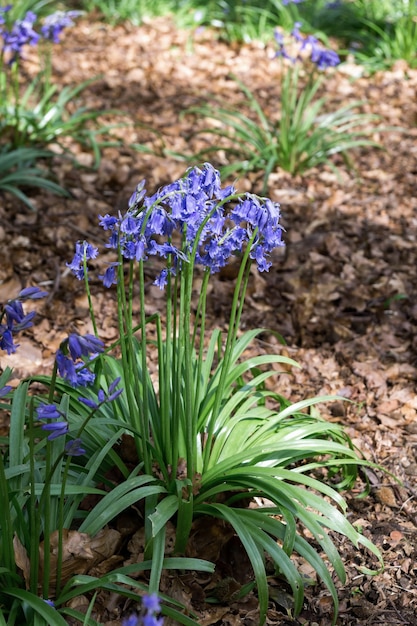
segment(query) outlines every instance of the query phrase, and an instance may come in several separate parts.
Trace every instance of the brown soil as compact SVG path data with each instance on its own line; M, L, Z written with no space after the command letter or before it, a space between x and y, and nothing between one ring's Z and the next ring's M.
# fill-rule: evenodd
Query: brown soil
M362 487L347 495L351 520L359 520L364 532L382 549L386 570L373 578L361 574L355 566L362 561L358 550L347 542L339 542L349 579L339 590L341 609L337 624L344 626L416 625L417 457L417 352L416 197L417 151L417 72L399 62L391 71L355 78L356 67L348 64L328 80L325 90L329 109L360 99L366 101L360 109L381 115L385 126L402 126L403 132L374 133L385 149L366 148L352 153L354 171L348 171L340 161L340 179L327 166L293 178L279 169L270 176L268 196L281 203L287 243L268 274L253 275L243 321L245 328L263 327L280 333L287 341L284 351L302 365L300 370L277 379L277 389L293 401L318 394L340 394L354 402L325 405L322 413L332 421L340 422L367 458L380 464L403 482L399 484L381 471L366 471L371 493L364 499L356 498ZM34 192L30 194L37 210L32 213L10 197L0 197L0 302L6 300L28 285L42 285L51 293L46 302L37 303L37 325L22 340L17 354L1 358L1 366L14 366L16 378L35 372L49 373L57 346L70 330L90 331L83 285L70 276L65 264L72 257L75 240L85 238L94 243L104 243L96 216L124 208L136 184L145 177L149 192L181 175L187 165L166 154L201 149L203 140L190 136L200 122L180 112L202 100L221 97L243 110L242 97L229 74L235 74L251 88L272 116L278 108L280 68L268 49L259 44L233 46L222 43L209 31L178 32L167 19L137 28L82 21L67 34L53 56L55 81L63 86L101 75L80 97L80 102L99 110L120 109L126 116L104 115L103 120L129 123L113 132L123 140L123 146L105 148L99 169L92 169L92 155L73 145L83 169L57 156L52 172L72 196L67 199ZM252 596L235 603L232 593L216 606L205 604L203 583L182 579L180 596L194 600L200 624L257 624L256 599ZM331 624L331 607L327 591L319 586L307 587L305 607L297 621L287 616L288 597L275 581L268 617L269 624ZM215 279L209 325L224 326L234 282L224 276ZM98 284L93 286L104 341L115 337L114 305ZM255 349L261 351L282 349L271 333L265 333ZM255 175L238 181L239 190L260 191L261 177ZM98 618L107 624L119 624L120 603ZM131 147L133 143L149 145L161 155L140 153ZM150 286L146 295L150 309L156 302L160 291ZM36 71L36 58L28 60L28 71ZM173 582L173 589L179 594L179 582Z

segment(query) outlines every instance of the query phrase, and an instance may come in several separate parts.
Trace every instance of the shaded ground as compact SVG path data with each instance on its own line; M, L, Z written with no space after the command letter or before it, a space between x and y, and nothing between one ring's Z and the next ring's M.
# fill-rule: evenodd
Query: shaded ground
M377 134L386 151L370 149L354 153L355 172L348 173L342 164L340 180L327 167L293 179L279 170L270 177L269 196L281 203L287 243L268 275L253 275L244 320L245 327L264 327L282 334L288 345L283 349L271 333L264 333L256 350L282 350L300 363L302 369L277 378L278 391L294 400L324 393L339 393L354 402L323 407L324 416L341 423L368 458L378 462L404 482L402 487L380 472L367 472L372 492L363 500L349 494L350 520L359 520L366 534L383 550L386 570L375 578L364 577L356 567L365 563L363 555L346 542L340 545L349 578L340 591L341 608L338 625L417 625L416 553L417 525L417 398L415 393L417 370L416 234L417 182L417 73L398 64L392 71L353 80L356 68L350 66L328 81L326 89L330 109L353 100L367 99L361 109L382 115L385 124L403 126L405 132ZM279 65L262 45L226 46L204 30L196 34L176 32L168 21L160 20L138 29L82 22L68 34L54 56L55 78L63 85L103 74L84 94L86 104L101 109L116 108L127 112L134 123L115 132L126 142L123 148L106 148L98 171L76 167L58 157L53 172L73 196L67 199L35 194L37 213L31 213L9 198L0 198L0 302L30 283L47 287L51 296L39 308L36 328L22 340L18 353L0 363L15 366L17 376L36 371L49 372L56 348L70 330L89 331L86 301L81 283L70 277L65 265L78 238L102 243L102 234L97 227L97 215L125 208L134 186L145 177L149 192L182 174L186 165L173 159L137 153L129 144L145 142L155 148L182 152L201 147L200 140L189 137L197 122L190 116L180 117L181 111L205 98L222 96L242 109L242 97L229 75L231 71L249 85L272 114L279 99ZM225 592L214 608L203 603L208 581L183 579L164 582L198 611L201 624L257 624L255 597L234 603L233 591ZM296 622L287 616L285 596L276 581L268 618L270 624L331 624L331 608L327 592L319 586L307 587L305 609ZM215 281L208 324L224 326L234 282L225 274ZM104 340L115 338L114 302L96 286L94 290ZM260 179L255 176L238 182L238 189L260 191ZM99 618L109 624L118 624L118 604ZM160 291L150 285L147 300L150 311L157 303ZM80 162L91 166L91 154L79 153ZM156 137L145 125L160 131Z

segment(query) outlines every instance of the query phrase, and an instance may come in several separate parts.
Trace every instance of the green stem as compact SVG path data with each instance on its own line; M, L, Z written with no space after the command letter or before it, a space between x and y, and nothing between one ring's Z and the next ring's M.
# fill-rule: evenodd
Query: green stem
M147 343L146 328L147 322L145 308L145 299L144 286L145 282L144 271L144 264L141 260L139 264L140 298L140 313L141 335L141 361L142 375L144 379L140 384L137 376L133 373L136 382L137 400L140 407L140 430L142 437L143 444L142 449L145 473L152 474L152 461L149 446L150 437L149 418L149 400L147 386L145 382L145 377L147 373ZM132 363L132 367L136 368L136 363Z
M51 532L50 515L50 504L51 500L50 493L50 481L52 476L51 469L51 443L48 439L46 442L46 452L45 475L50 478L46 480L42 494L43 500L44 525L43 529L44 541L43 549L44 555L43 579L42 583L43 595L44 599L49 597L50 574L50 536Z
M88 271L86 255L84 252L83 262L84 276L84 280L89 309L90 318L92 323L95 336L98 337L98 333L96 321L94 311L92 300L90 287L88 277Z
M5 470L3 458L3 454L0 450L0 500L2 504L1 506L0 519L0 526L2 539L1 550L1 561L3 566L12 573L15 571L15 565L13 541L13 537L14 531L10 513L10 495L7 480L5 474Z
M127 310L126 295L124 288L124 282L123 259L119 249L118 259L119 263L118 268L117 309L121 356L124 382L126 396L128 404L130 419L133 420L135 429L140 432L137 412L138 408L135 404L134 394L131 382L132 372L131 372L129 352L127 344L129 340L127 329L126 310ZM136 444L139 458L143 458L142 451L144 446L142 437L135 437Z
M31 565L30 570L30 590L37 595L38 587L39 565L39 550L40 528L40 517L37 513L37 503L35 491L35 454L34 437L33 406L33 399L30 404L29 417L29 426L30 430L29 447L30 479L30 483L31 487L30 492L29 517L31 539L30 546L30 552L29 556Z
M233 350L236 340L248 282L251 263L249 258L251 247L257 235L257 228L248 243L243 256L236 282L233 299L228 331L219 381L216 391L211 417L209 421L203 454L203 472L207 466L209 461L215 425L218 413L221 407L227 377L229 373L230 364L233 356Z
M12 90L14 102L14 138L13 143L14 147L20 147L20 132L19 128L20 122L20 111L19 104L20 100L19 95L19 62L20 61L16 60L11 67L11 76Z
M211 274L209 269L207 268L204 274L203 282L197 308L195 325L192 342L195 347L197 340L197 331L199 328L199 344L196 375L196 387L193 412L195 416L199 415L200 394L201 382L201 374L204 356L204 342L205 332L206 310L206 297L208 282Z
M60 498L58 512L58 549L56 571L56 598L60 596L63 556L63 548L64 514L64 509L65 491L68 474L71 461L71 457L67 457L62 477Z
M194 393L193 350L191 328L191 306L194 263L191 262L184 267L185 278L184 283L184 296L183 321L182 325L183 329L184 361L184 417L186 454L187 472L187 476L190 482L189 491L190 499L192 496L192 482L194 478L196 458L196 425L197 421L194 414Z
M162 328L158 329L158 352L159 374L160 414L161 443L162 441L163 452L166 463L172 466L176 457L172 457L171 432L172 402L172 371L171 371L173 360L173 339L172 334L173 322L172 317L173 313L172 298L172 278L169 272L166 290L166 318L165 322L166 334L165 341L162 336ZM168 258L168 270L170 266L170 261Z

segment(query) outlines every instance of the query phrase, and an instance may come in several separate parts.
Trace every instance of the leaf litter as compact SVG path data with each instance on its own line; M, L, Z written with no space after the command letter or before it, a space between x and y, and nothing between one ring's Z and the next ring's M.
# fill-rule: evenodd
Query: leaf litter
M365 554L340 537L334 537L347 569L347 583L339 588L339 626L417 625L417 522L417 303L416 246L417 170L417 72L399 61L391 70L367 76L350 63L325 83L329 109L361 99L363 112L381 115L384 125L403 127L404 132L375 133L384 150L364 148L353 152L351 172L338 160L339 176L326 167L293 178L279 169L270 176L268 195L281 203L287 248L278 252L269 274L252 274L242 324L246 328L266 328L253 349L256 353L279 350L301 364L300 370L277 372L274 388L294 401L313 395L337 394L349 399L320 407L325 418L342 424L366 458L382 465L394 477L374 469L363 470L357 488L347 495L351 519L382 549L386 569L373 578L362 574L361 567L370 565ZM197 152L207 146L207 139L194 134L205 122L183 113L188 107L219 98L249 115L231 72L252 89L270 116L277 113L280 94L280 64L273 60L270 49L260 44L226 45L211 30L180 31L167 19L157 19L141 26L121 25L113 27L90 20L80 21L53 54L54 81L63 86L98 77L80 96L83 105L100 110L119 109L127 116L104 115L106 122L127 123L114 131L124 145L104 148L99 169L92 169L93 157L74 144L80 166L58 157L51 167L58 181L72 194L69 199L33 192L30 196L38 211L31 213L7 196L0 198L0 297L3 301L31 283L48 289L51 297L39 305L35 328L25 333L18 353L0 361L14 368L16 378L35 373L49 373L56 348L69 331L91 332L83 286L70 276L64 263L72 257L74 240L86 238L98 244L104 243L97 224L97 215L125 208L133 188L145 177L150 192L182 174L187 164L169 154ZM195 612L200 624L257 625L257 604L254 590L240 598L240 591L252 576L231 529L202 521L196 522L189 553L217 561L216 575L166 572L161 589ZM83 555L70 530L64 546L69 573L77 562L81 572L106 572L113 564L141 558L140 516L131 509L102 538L83 537ZM299 618L291 619L291 598L284 583L272 575L268 624L318 626L330 625L332 609L328 593L317 583L314 571L301 563L306 579L306 601ZM233 288L233 272L223 272L213 280L211 308L207 311L208 327L224 327ZM92 282L93 296L103 339L114 340L116 326L114 297ZM120 623L120 615L133 609L124 598L99 594L95 619L108 626ZM263 173L249 175L237 182L240 190L259 192ZM151 311L159 306L160 294L149 283L147 305ZM21 546L14 543L24 576L29 565ZM136 151L132 144L146 145L153 153ZM28 74L37 70L28 53ZM285 347L277 340L276 332L285 337ZM172 542L173 528L167 530L167 542ZM359 497L369 483L369 495ZM8 432L3 418L1 432Z

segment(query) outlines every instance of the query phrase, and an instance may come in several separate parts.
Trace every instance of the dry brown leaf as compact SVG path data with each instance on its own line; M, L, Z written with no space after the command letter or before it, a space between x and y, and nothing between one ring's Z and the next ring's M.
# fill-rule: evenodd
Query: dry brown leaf
M13 540L13 544L15 560L17 567L22 570L23 576L26 584L26 588L29 589L30 581L30 561L28 557L27 552L25 548L16 534L15 533Z

